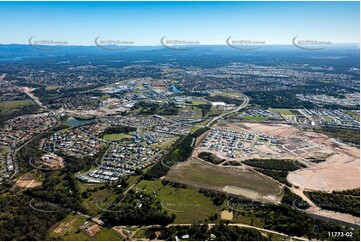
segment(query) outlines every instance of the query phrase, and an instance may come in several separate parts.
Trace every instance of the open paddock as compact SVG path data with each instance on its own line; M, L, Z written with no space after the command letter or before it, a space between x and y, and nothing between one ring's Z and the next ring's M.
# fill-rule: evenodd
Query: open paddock
M169 173L167 174L166 179L198 188L202 188L226 192L234 195L235 193L246 198L251 199L265 200L277 203L282 195L282 188L276 183L270 179L253 171L240 169L238 168L213 165L194 158L182 163L173 166Z

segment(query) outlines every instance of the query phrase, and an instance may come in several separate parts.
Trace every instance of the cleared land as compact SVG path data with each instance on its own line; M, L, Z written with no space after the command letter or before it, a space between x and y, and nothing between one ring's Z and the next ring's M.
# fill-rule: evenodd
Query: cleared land
M255 195L253 193L250 198L249 191L257 192L257 200L265 200L274 202L278 202L279 198L282 194L282 189L273 181L253 171L242 171L241 169L224 167L208 164L197 159L192 159L184 163L177 164L171 169L166 178L172 181L186 184L190 186L228 192L232 192L235 188L239 188L236 195L240 195L247 198L253 199ZM232 189L228 189L230 186Z
M65 219L60 222L53 227L48 235L49 240L66 240L77 241L75 240L82 241L118 241L124 239L119 233L114 230L107 228L102 228L95 236L91 236L84 231L86 230L81 228L87 220L85 217L78 215L68 215Z
M35 174L31 172L27 173L22 176L16 181L15 185L20 188L31 188L39 186L43 185L42 184L42 182L38 181L37 180L36 174Z
M287 180L294 185L300 187L301 190L311 190L326 191L343 190L359 188L360 176L360 152L358 148L343 144L339 144L332 141L328 136L314 132L306 132L292 126L283 124L242 123L235 123L228 125L228 128L239 130L251 131L277 137L277 147L273 146L273 149L281 147L282 151L277 158L280 159L290 159L302 161L307 167L289 173ZM317 163L311 161L315 159L321 159L325 161ZM251 156L247 158L259 158Z
M225 210L221 212L221 219L226 220L227 220L231 221L233 218L233 211L231 211Z

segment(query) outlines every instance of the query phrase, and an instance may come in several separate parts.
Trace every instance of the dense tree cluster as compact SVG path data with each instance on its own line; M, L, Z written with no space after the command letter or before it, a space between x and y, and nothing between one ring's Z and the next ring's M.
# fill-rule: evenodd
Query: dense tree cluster
M57 204L62 207L70 209L76 211L86 212L81 203L81 197L79 193L73 173L61 171L51 172L45 174L45 179L42 186L31 189L26 191L26 195L27 194L34 198L52 203Z
M225 96L217 95L215 96L210 96L206 97L206 99L212 102L223 102L229 104L241 105L243 102L243 100L239 99L237 99Z
M132 132L137 130L137 129L133 127L123 126L109 126L111 127L107 127L103 132L102 136L106 135L106 134L123 133L127 133Z
M291 108L298 109L305 108L310 109L315 108L315 106L312 102L299 100L299 99L294 95L298 93L295 91L288 90L286 91L282 91L260 92L245 92L245 94L251 98L251 102L249 103L260 105L261 108L263 108L267 109L272 107L273 108Z
M107 223L114 226L121 225L152 225L157 224L162 225L166 225L174 221L175 217L174 213L171 216L168 212L164 211L162 206L160 202L152 195L141 192L134 192L131 190L126 196L119 204L115 205L108 209L109 211L102 213L102 219Z
M306 209L310 207L301 197L291 192L289 188L287 187L285 187L284 190L284 194L282 198L282 203L285 204L292 206L293 206L296 208L302 209Z
M49 229L53 225L64 218L68 212L66 210L56 206L48 207L42 209L48 209L54 212L46 213L32 209L29 205L31 198L23 194L7 194L0 195L0 240L5 241L18 240L26 240L30 241L35 240L45 240Z
M138 114L143 115L152 115L156 114L161 115L177 115L179 109L174 102L170 102L161 104L159 103L154 102L138 101L132 108L132 110L139 110Z
M38 147L38 146L40 139L44 138L52 134L52 132L45 132L41 134L40 134L34 138L27 144L20 149L16 154L16 156L20 164L20 171L24 171L24 172L34 168L34 167L30 165L29 161L31 160L34 161L39 160L43 153Z
M202 117L206 117L204 116L209 112L212 107L212 105L210 104L200 104L196 106L199 108L201 108L202 116Z
M282 183L290 185L286 178L288 174L289 171L293 171L306 166L298 161L281 159L282 160L274 159L261 159L263 160L256 159L252 159L250 160L243 161L244 164L255 167L257 171L262 173L273 178L274 179Z
M343 213L347 213L359 217L360 215L360 200L359 189L353 189L355 190L350 190L343 192L335 192L331 193L314 191L316 192L304 192L308 197L320 207L324 209Z
M306 237L310 239L325 240L358 240L359 236L359 226L352 227L332 222L325 221L315 218L304 212L297 209L292 205L290 205L293 198L288 196L290 194L286 195L287 203L285 199L281 205L265 204L253 201L253 202L233 197L230 201L230 203L235 210L233 212L235 216L244 216L247 214L241 211L245 209L247 210L249 215L251 215L261 222L264 228L284 233L290 236ZM330 237L329 232L333 232L331 231L348 232L353 231L353 237Z
M211 199L214 205L219 206L221 206L227 198L227 195L224 193L208 190L202 189L198 191L203 194L205 196Z
M262 173L282 183L289 185L292 185L287 181L287 177L289 172L287 171L270 170L260 169L256 169L257 171Z
M270 170L287 171L293 171L301 168L306 166L301 163L297 161L292 160L280 159L260 159L262 160L256 159L252 159L248 160L242 162L245 164L254 167Z
M345 142L357 144L359 145L360 143L360 130L348 129L332 127L328 127L324 126L320 128L315 128L314 131L317 132L324 134L332 138L337 138Z
M166 175L170 168L172 166L178 162L182 162L189 158L192 153L193 149L192 145L196 139L198 137L209 129L208 127L204 127L197 130L193 133L182 137L174 144L171 149L162 159L162 160L149 169L147 173L144 176L145 179L156 179Z
M212 154L213 153L207 152L202 152L197 156L200 158L213 164L219 164L223 162L225 160L223 159L219 158Z
M171 240L175 240L176 235L180 240L184 236L190 236L187 240L194 241L206 241L210 240L225 241L257 241L270 240L258 231L254 229L246 228L242 228L235 226L230 226L225 224L222 222L209 228L207 224L200 225L182 226L178 226L164 227L160 229L155 228L151 228L147 230L146 234L149 239ZM157 239L156 231L160 231L160 235Z

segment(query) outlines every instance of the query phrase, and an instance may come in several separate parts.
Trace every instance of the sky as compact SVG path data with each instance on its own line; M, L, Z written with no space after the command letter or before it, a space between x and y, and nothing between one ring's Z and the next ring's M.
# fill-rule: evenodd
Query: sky
M330 41L334 43L359 43L360 29L360 2L0 2L0 44L27 44L30 37L37 40L65 41L70 45L94 45L95 38L100 36L99 40L133 41L135 45L160 45L160 39L166 35L166 40L177 40L196 41L203 45L218 44L226 44L226 39L231 36L236 40L263 41L267 44L292 44L292 39L297 35L299 39L308 40Z

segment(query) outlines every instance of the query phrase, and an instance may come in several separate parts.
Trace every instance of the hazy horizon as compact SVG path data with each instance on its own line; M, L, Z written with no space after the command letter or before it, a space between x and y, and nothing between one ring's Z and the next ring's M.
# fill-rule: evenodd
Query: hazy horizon
M284 45L291 44L292 38L298 35L299 39L308 40L329 41L333 43L349 44L359 43L360 30L359 17L360 19L359 2L0 2L0 21L4 24L0 31L0 44L27 44L30 37L40 40L65 41L70 45L77 46L89 46L94 45L94 39L99 36L102 40L123 41L131 41L137 46L153 46L160 45L160 39L165 36L171 40L197 41L201 45L226 45L225 40L232 35L232 39L239 40L263 41L268 45Z

